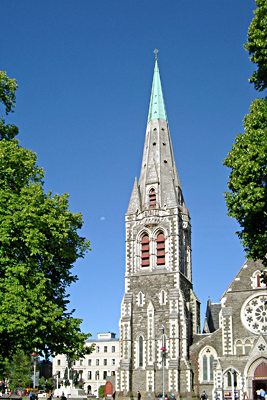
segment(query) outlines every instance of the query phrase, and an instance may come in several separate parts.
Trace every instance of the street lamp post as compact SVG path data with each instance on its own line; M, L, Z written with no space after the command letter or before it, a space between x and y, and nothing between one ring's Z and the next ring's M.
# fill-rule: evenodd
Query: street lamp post
M35 395L36 379L36 361L38 357L38 354L34 353L31 354L31 359L34 365L34 372L33 387L33 391L34 397L35 399Z

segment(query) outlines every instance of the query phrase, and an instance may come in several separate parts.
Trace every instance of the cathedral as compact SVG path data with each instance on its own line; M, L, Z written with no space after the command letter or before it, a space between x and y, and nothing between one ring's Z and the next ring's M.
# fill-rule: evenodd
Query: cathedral
M220 399L247 399L252 400L257 399L256 391L262 389L267 393L267 294L266 285L262 281L261 276L264 268L260 261L254 262L250 260L246 260L242 267L221 297L220 303L212 303L208 301L203 334L194 335L194 341L190 349L190 354L192 361L192 369L195 377L194 386L196 393L205 390L211 399L217 391Z
M139 180L135 179L127 212L125 216L126 240L125 292L121 306L121 316L119 324L120 338L120 363L117 373L116 391L125 397L140 391L144 397L162 393L164 386L166 393L176 394L192 392L193 377L189 357L189 347L192 343L192 337L200 332L200 303L193 290L191 254L191 230L190 213L186 207L180 182L175 163L157 59L156 57L143 154L141 169Z
M119 323L119 340L111 333L100 334L98 340L88 340L87 346L96 342L95 352L76 363L75 370L81 378L79 384L87 389L88 393L98 390L99 377L102 385L107 381L115 387L116 395L120 400L137 398L137 391L141 392L142 400L154 399L160 394L168 394L168 399L197 399L204 390L210 400L257 400L257 390L267 391L267 289L261 278L263 271L267 272L261 262L246 260L241 268L221 297L219 304L208 301L203 331L200 333L200 303L193 290L191 252L191 224L189 211L186 207L175 163L158 65L156 57L141 169L139 180L135 179L125 219L126 240L125 292L121 306L121 317ZM57 356L53 362L54 373L59 377L65 371L66 357Z
M119 364L116 374L116 395L122 398L136 397L136 392L140 391L144 399L154 399L159 393L167 393L170 397L183 398L199 398L202 391L206 392L209 399L224 400L253 400L257 398L256 391L260 389L267 391L267 290L261 279L263 268L261 262L246 261L221 298L219 303L213 303L208 300L204 330L200 333L200 303L193 290L191 252L191 227L190 214L185 204L181 185L175 163L157 59L156 57L140 175L139 180L135 179L125 219L126 240L125 292L121 306L121 317L119 323Z

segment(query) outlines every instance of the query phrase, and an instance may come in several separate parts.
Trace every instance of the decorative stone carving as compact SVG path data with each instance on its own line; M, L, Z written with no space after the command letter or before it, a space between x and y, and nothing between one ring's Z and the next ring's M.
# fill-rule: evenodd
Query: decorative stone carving
M144 222L144 225L147 226L154 226L159 224L160 220L160 218L158 217L148 217L150 218L146 218Z
M248 299L243 306L241 311L241 315L242 321L245 327L250 331L257 334L261 333L267 335L267 295L260 294Z

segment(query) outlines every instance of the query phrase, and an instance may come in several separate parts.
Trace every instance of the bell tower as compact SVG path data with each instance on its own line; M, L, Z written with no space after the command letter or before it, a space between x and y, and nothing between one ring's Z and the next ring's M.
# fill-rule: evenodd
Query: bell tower
M159 71L158 62L156 57L142 161L139 182L136 177L127 212L125 216L126 238L125 292L121 306L121 316L119 324L120 334L120 364L117 374L117 390L121 395L128 396L139 390L143 398L150 395L162 393L163 381L163 361L164 359L164 381L165 393L173 393L177 395L182 392L190 392L192 379L188 351L193 334L199 333L200 323L200 303L193 290L191 254L191 222L189 212L185 205L181 186L175 163ZM166 350L166 358L162 359L163 343ZM165 333L163 338L162 325Z

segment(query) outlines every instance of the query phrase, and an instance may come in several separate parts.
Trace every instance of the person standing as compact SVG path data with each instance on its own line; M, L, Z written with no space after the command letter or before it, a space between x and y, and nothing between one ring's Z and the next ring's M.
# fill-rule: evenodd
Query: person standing
M137 399L140 400L141 400L141 395L140 391L137 391Z
M206 400L208 397L205 391L203 391L203 393L201 395L200 399L202 400Z

